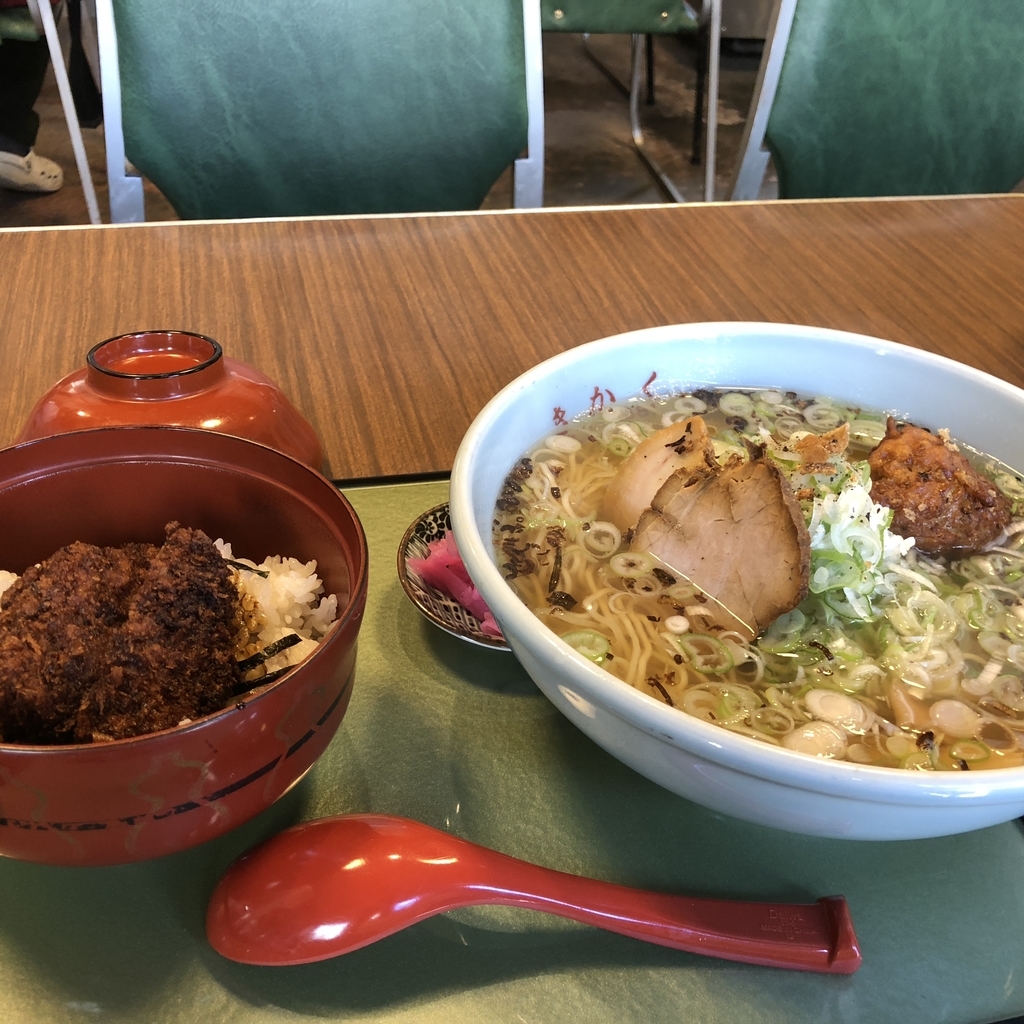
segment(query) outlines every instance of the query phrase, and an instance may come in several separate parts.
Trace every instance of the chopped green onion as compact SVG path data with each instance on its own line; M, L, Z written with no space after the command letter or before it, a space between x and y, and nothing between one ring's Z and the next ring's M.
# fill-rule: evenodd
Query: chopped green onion
M795 726L793 716L785 709L770 706L755 710L751 715L751 726L757 730L773 737L779 737L787 734L793 730Z
M817 431L827 431L835 428L845 421L845 416L833 406L822 402L816 402L804 409L804 416L808 423Z
M998 473L994 479L994 483L1008 496L1013 499L1020 499L1024 498L1024 484L1019 477L1010 473Z
M885 434L886 426L883 421L871 419L858 418L850 422L851 438L862 443L871 443L876 444L882 440Z
M775 422L775 430L783 440L787 440L797 431L805 430L806 424L803 419L793 415L785 415L777 418Z
M991 753L990 749L984 744L975 740L962 740L953 745L950 749L950 756L955 760L963 760L969 763L975 763L988 759Z
M754 404L748 395L735 392L730 392L721 396L719 400L719 409L727 415L748 418L754 413Z
M706 403L702 400L694 396L683 396L674 403L675 410L683 414L687 417L704 413L707 409Z
M741 457L746 457L746 451L737 444L721 437L711 438L712 446L716 457L720 463L724 463L733 455L737 455Z
M622 537L620 530L612 523L605 521L595 521L581 525L580 532L583 544L590 552L599 557L605 557L617 551L621 543Z
M843 590L828 590L823 593L822 598L825 604L834 612L847 620L866 620L873 617L872 609L867 600L853 593L851 589L847 588Z
M567 454L578 451L581 447L581 442L577 439L571 436L562 434L556 434L548 437L545 442L548 447L556 451Z
M626 576L625 580L630 591L641 597L656 597L664 591L664 585L652 574L645 574L634 578Z
M689 633L678 636L675 640L679 650L696 671L709 675L723 674L734 667L734 657L728 646L720 640L710 635L698 633Z
M828 590L839 589L853 586L861 580L862 568L853 557L834 551L814 551L812 558L809 587L812 593L821 594Z
M935 770L931 757L927 751L921 750L916 750L904 758L901 763L901 768L911 770Z
M602 410L601 416L606 422L613 423L624 419L628 417L630 413L630 407L623 405L609 405Z
M609 567L618 575L622 577L635 577L649 573L654 566L654 557L644 552L623 552L613 556L609 562Z
M602 663L610 650L610 642L605 636L593 630L585 629L570 632L563 635L562 639L586 658L598 664Z
M994 681L990 692L995 699L1016 712L1024 712L1024 685L1019 677L1007 674L998 676Z
M826 758L838 758L844 755L846 748L846 737L842 730L830 723L819 721L812 721L801 725L783 738L783 745L789 749L814 756Z

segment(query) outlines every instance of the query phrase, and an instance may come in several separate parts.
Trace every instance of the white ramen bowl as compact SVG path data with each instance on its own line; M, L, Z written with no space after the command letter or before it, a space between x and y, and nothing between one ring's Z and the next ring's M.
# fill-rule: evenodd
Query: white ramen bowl
M932 429L948 427L953 436L1015 467L1024 467L1024 391L952 360L867 336L800 326L748 323L715 323L668 326L632 332L584 345L541 363L508 385L480 412L461 444L451 477L450 508L456 539L467 569L495 616L511 648L540 689L580 729L616 758L665 788L706 807L756 823L817 836L872 840L912 839L959 833L1003 822L1024 814L1024 767L968 772L917 772L820 759L759 742L696 719L625 684L586 659L546 628L517 597L497 569L491 538L495 502L507 472L564 414L568 419L590 408L595 394L625 399L646 387L658 394L704 386L757 387L791 390L890 412Z

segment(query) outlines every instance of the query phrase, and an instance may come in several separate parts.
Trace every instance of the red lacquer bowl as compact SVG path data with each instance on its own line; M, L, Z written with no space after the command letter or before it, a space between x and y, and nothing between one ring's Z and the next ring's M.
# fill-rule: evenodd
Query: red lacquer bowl
M319 470L322 464L322 449L316 433L275 383L254 369L224 355L219 343L203 335L178 330L136 332L111 338L90 349L85 366L60 380L38 401L19 437L20 442L83 429L120 425L167 425L201 428L242 437L276 448Z
M330 482L298 461L268 447L215 432L161 427L127 427L68 433L0 450L0 568L19 573L75 539L104 546L141 542L161 543L166 522L174 520L231 542L236 556L260 559L277 554L315 560L327 592L338 594L338 624L308 659L275 682L241 696L236 704L185 726L115 742L58 746L0 745L0 856L52 864L95 865L131 862L176 852L223 834L265 809L300 779L329 744L347 708L353 685L357 638L367 595L367 547L361 526L350 504Z

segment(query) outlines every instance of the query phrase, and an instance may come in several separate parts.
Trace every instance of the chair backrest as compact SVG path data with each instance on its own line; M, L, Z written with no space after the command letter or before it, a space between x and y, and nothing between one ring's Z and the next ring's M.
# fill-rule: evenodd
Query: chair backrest
M978 193L1008 191L1024 176L1024 7L1018 0L777 0L774 32L767 42L732 198L754 198L766 155L760 154L762 137L776 163L781 198Z
M475 209L505 169L537 138L529 124L523 0L390 0L389 4L349 0L113 0L126 157L160 189L184 219Z
M670 34L682 31L695 31L700 14L685 0L541 0L541 17L543 30L574 33L613 34ZM699 10L701 0L695 0Z

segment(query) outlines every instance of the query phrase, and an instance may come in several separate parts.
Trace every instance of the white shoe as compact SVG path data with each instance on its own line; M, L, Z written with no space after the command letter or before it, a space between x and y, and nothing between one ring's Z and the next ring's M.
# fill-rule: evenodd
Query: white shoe
M26 156L22 157L9 152L0 151L0 187L24 192L51 193L61 189L63 182L63 170L57 163L30 150Z

